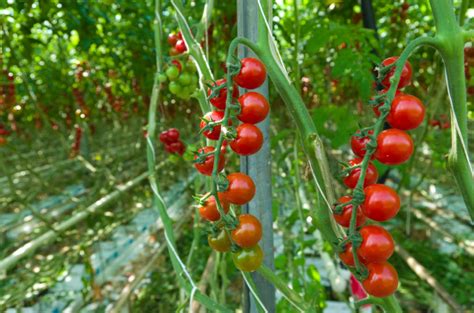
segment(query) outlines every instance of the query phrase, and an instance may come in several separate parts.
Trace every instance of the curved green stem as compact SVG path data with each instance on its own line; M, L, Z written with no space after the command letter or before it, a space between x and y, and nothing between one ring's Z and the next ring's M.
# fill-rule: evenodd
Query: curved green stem
M197 288L176 251L176 246L172 221L167 212L166 205L163 198L160 193L156 178L155 166L156 160L154 143L155 141L156 115L157 104L160 100L160 91L161 87L158 80L158 76L162 69L161 52L161 39L162 35L161 28L161 19L160 15L161 9L161 4L160 0L155 0L155 19L154 28L155 34L156 62L157 70L154 81L148 117L147 152L147 157L148 173L150 185L153 192L153 207L157 209L159 213L164 226L165 236L172 265L177 277L178 282L187 293L194 296L198 301L211 310L217 310L225 312L230 312L232 311L214 301L200 292Z
M312 312L310 308L301 296L289 287L287 283L283 281L270 269L263 264L257 271L263 277L274 285L290 303L301 312Z
M437 30L436 38L439 42L436 48L440 53L445 65L447 86L449 96L451 104L451 121L452 126L451 130L452 144L448 159L448 166L452 172L463 197L472 220L474 220L474 181L472 169L469 159L468 152L467 114L466 91L466 82L464 72L464 42L468 34L472 34L472 31L465 31L459 26L455 16L452 1L448 0L430 0L431 5Z

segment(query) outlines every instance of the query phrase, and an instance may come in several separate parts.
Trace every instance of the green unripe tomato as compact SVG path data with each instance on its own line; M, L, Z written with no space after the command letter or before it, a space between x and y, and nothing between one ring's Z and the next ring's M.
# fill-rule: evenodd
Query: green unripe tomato
M159 74L158 79L160 83L165 83L167 80L167 75L162 73L163 74Z
M191 81L190 85L195 86L199 85L198 84L198 77L195 75L190 75L191 77Z
M166 71L166 75L169 79L169 80L173 81L178 78L179 74L179 69L175 66L170 66Z
M195 73L196 71L196 67L193 61L189 60L186 64L186 68L185 70L190 73Z
M196 89L195 86L188 85L188 87L187 85L185 90L184 90L186 94L190 95L189 96L193 94Z
M232 258L236 267L242 271L247 272L253 272L259 268L263 261L264 255L262 250L259 245L257 245L250 248L245 248L239 251L232 254Z
M182 94L182 86L176 82L172 81L169 85L169 90L172 94L179 95L181 92Z
M187 73L184 73L179 76L178 80L181 85L188 85L190 84L192 80L191 79L191 75Z

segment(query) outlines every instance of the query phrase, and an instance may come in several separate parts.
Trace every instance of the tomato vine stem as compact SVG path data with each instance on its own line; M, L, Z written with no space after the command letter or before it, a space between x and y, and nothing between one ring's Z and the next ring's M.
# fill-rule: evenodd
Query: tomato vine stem
M451 105L451 136L452 140L451 149L448 158L448 166L454 176L472 220L474 221L474 181L472 169L468 154L468 142L467 123L466 82L464 72L464 41L473 37L474 32L471 30L463 30L458 23L451 0L430 0L430 2L437 31L435 38L439 41L436 47L444 62L446 74L446 78L448 93ZM465 18L461 16L461 22Z
M186 292L191 295L191 301L194 296L198 301L211 310L218 310L224 312L232 312L228 308L214 301L199 291L193 281L190 275L186 270L182 261L177 253L172 221L167 212L166 205L163 198L160 193L156 178L156 173L155 168L156 160L154 144L155 140L156 122L156 113L157 105L160 100L161 83L159 83L158 76L162 72L161 45L162 38L161 15L161 0L155 0L155 19L154 23L156 58L156 70L148 115L147 152L148 177L153 194L153 206L159 213L164 226L165 236L172 265L179 283Z

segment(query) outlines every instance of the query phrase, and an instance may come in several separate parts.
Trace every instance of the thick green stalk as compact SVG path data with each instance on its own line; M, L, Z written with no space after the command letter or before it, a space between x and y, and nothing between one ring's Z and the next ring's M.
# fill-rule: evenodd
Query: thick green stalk
M298 309L299 312L311 312L311 310L307 304L301 296L293 290L289 288L287 283L280 279L277 275L273 273L273 271L266 266L262 265L257 271L267 280L273 284L294 307Z
M166 205L163 198L160 193L156 178L155 164L156 160L154 143L155 141L156 113L157 105L160 100L160 91L161 87L157 78L162 70L161 54L161 40L162 36L161 27L161 4L160 0L155 0L155 18L154 27L155 35L156 63L157 70L155 76L148 117L147 152L148 176L151 188L154 196L153 201L153 207L157 209L163 222L166 242L173 268L176 273L177 280L181 287L189 294L193 296L208 309L213 310L218 310L224 312L230 312L232 311L214 301L200 292L192 280L191 276L186 270L184 265L177 253L173 227L173 223L167 212Z
M452 130L451 128L452 140L451 149L448 160L448 165L452 172L459 187L472 220L474 220L474 180L471 166L469 162L468 153L467 115L466 92L466 84L464 72L464 57L463 50L464 46L465 34L458 24L454 13L454 9L450 0L430 0L431 5L437 30L436 38L439 42L437 48L445 64L447 87L451 104Z

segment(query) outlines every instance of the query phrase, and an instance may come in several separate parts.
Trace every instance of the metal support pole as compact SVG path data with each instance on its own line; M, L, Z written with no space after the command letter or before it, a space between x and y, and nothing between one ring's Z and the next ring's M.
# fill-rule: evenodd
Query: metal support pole
M374 35L378 40L378 35L375 17L374 11L371 0L361 0L361 6L363 18L363 23L364 27L370 29L374 30Z
M257 188L255 197L248 205L243 206L243 212L247 212L256 216L262 224L263 230L263 237L260 243L265 255L264 264L268 267L274 270L273 231L271 175L271 160L269 135L270 115L266 120L258 124L258 125L264 136L264 143L262 148L257 154L247 157L241 157L241 163L240 168L242 172L251 176L255 183ZM237 0L237 6L238 36L245 37L255 42L258 40L258 25L259 7L257 1L253 0ZM255 282L258 294L268 312L275 312L275 287L255 272L252 276ZM243 310L247 313L251 313L258 312L254 298L245 287ZM260 93L268 98L268 84L267 82L255 91ZM242 46L239 50L239 56L242 57L252 56L252 52ZM240 90L242 94L246 90ZM271 17L267 19L271 22Z

